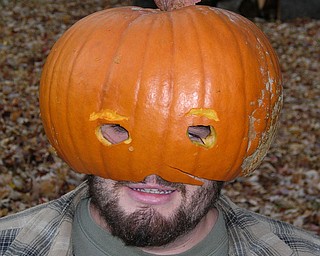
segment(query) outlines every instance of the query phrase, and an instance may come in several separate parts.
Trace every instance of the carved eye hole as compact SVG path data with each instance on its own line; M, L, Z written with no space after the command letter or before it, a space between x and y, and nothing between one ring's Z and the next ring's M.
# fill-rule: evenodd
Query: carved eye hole
M195 145L201 146L207 148L211 148L215 145L216 141L216 133L213 127L211 126L198 125L196 126L189 126L187 130L187 134L192 143L197 144Z
M129 132L123 127L118 124L104 124L99 127L98 128L96 133L98 138L103 144L108 145L118 144L122 142L126 143L130 143L131 141L129 134Z

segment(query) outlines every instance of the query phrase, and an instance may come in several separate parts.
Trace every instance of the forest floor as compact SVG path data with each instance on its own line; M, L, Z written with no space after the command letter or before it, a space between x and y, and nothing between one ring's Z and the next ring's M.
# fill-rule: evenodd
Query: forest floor
M95 11L114 6L118 1L86 0L69 1L65 0L27 1L18 1L0 0L0 155L0 217L7 215L56 198L76 187L84 177L73 172L53 153L47 142L39 116L38 94L39 82L42 66L53 44L69 26L81 18ZM255 19L256 24L266 33L279 56L284 82L284 105L281 117L281 122L275 139L267 156L261 165L252 176L238 179L225 187L224 192L237 204L253 211L285 221L320 235L320 91L320 20L297 19L286 22L269 22Z

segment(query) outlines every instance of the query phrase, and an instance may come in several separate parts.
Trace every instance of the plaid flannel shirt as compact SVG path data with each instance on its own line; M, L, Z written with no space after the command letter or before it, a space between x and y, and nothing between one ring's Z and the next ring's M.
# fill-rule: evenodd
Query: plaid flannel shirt
M58 199L45 204L34 207L22 212L0 219L0 255L3 256L72 256L71 232L74 213L77 205L81 199L88 196L88 186L85 181L76 189ZM301 256L314 255L320 256L320 238L316 236L312 235L289 224L259 215L238 207L225 196L221 196L217 206L223 213L226 222L229 238L229 255L246 256L289 256L297 255Z

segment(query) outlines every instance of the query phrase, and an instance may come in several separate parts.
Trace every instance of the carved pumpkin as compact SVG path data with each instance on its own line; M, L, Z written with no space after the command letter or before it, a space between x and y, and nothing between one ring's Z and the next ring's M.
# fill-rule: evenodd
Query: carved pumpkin
M268 149L274 133L282 101L281 77L277 58L270 44L264 35L253 23L238 15L224 10L201 6L191 6L171 11L165 11L128 7L109 9L92 14L73 25L55 44L47 60L42 75L40 93L40 109L46 134L59 155L77 172L96 175L115 180L142 181L147 175L156 174L169 181L193 184L201 183L192 177L228 181L242 175L248 175L258 166Z

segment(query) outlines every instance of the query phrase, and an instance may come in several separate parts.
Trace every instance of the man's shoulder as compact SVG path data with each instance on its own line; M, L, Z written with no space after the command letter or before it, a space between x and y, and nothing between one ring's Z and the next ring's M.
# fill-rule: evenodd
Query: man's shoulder
M237 244L235 250L241 250L246 249L263 251L267 255L320 255L320 238L316 235L296 227L288 223L255 213L237 206L227 196L222 196L218 206L222 209L224 215L229 233L229 238ZM281 254L281 251L286 252Z
M17 213L0 218L0 231L8 229L17 229L21 228L32 219L40 213L47 212L56 212L59 214L66 211L66 210L73 202L75 197L82 193L85 188L86 184L84 183L79 186L79 187L72 191L64 195L59 198L43 204L38 205ZM49 218L53 216L50 213L49 215L43 216Z
M32 243L34 247L37 247L36 240L39 240L39 237L54 237L54 234L61 224L63 222L72 222L73 215L77 204L81 199L86 196L87 192L86 184L82 183L78 188L57 199L47 203L30 208L21 212L0 218L0 255L3 255L14 242L19 240L19 245L24 246L31 246ZM22 255L28 255L27 253Z

